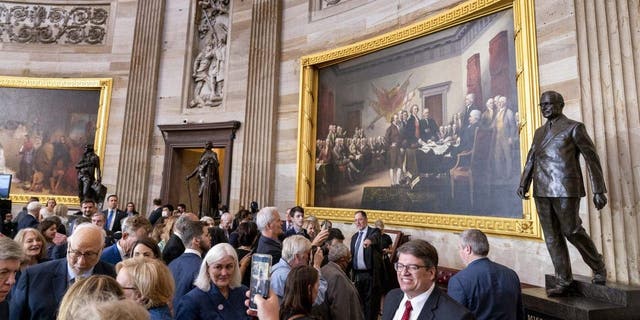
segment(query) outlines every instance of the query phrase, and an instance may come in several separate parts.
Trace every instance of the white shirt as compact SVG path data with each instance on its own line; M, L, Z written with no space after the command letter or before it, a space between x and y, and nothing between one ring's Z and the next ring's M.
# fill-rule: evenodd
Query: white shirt
M368 226L363 229L358 231L355 235L356 237L360 237L360 243L358 248L354 248L356 249L357 259L357 269L360 270L367 270L364 255L364 242L366 239L367 234L368 230ZM357 244L358 238L356 238L356 245L358 244L358 242ZM361 237L360 233L362 233Z
M201 257L201 252L197 250L189 248L186 248L184 252L185 253L191 253L195 254L200 257Z
M405 310L405 304L407 300L411 301L412 309L409 320L417 320L426 302L433 291L435 286L435 282L433 282L431 287L425 292L420 294L412 299L409 299L405 293L404 296L399 305L393 318L393 320L401 320Z

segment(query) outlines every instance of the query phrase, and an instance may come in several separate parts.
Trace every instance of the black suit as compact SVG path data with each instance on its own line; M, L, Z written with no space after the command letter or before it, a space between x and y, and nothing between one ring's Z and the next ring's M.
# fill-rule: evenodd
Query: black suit
M162 254L163 259L167 265L176 258L184 253L185 247L181 239L173 232L170 238L164 248Z
M604 263L593 242L582 226L579 211L580 197L585 197L585 192L579 158L582 153L590 175L593 194L601 194L607 192L600 163L595 147L582 123L569 119L562 114L553 120L553 125L546 124L536 130L527 158L520 182L520 188L527 190L533 179L533 194L546 242L560 285L567 286L572 282L571 268L568 251L564 237L576 247L587 264L595 271L604 269Z
M67 258L55 260L46 262L30 267L24 270L13 291L10 303L10 320L37 319L55 319L61 301L68 287L68 283ZM115 278L116 274L113 266L103 262L98 261L93 270L93 274L99 274L111 276Z
M112 226L113 227L109 229L109 225L105 224L105 228L109 231L113 232L114 233L120 231L121 231L121 220L127 217L126 213L118 209L115 209L115 214L113 218L114 220ZM108 217L109 209L107 209L102 211L102 212L105 216L106 221L108 221Z
M453 320L460 319L474 319L474 317L468 310L439 289L436 285L424 305L418 319L432 319L436 320L441 319ZM400 309L404 310L404 306L399 306L405 294L399 289L395 289L386 294L383 311L382 320L392 320L397 310Z
M162 207L158 207L150 213L149 218L149 220L152 225L155 225L158 220L162 217Z
M9 319L9 303L7 300L3 300L5 301L0 302L0 319Z
M364 236L361 240L361 247L365 239L369 239L371 243L368 247L363 249L364 262L367 268L363 270L358 270L354 264L355 258L353 258L350 264L352 271L352 278L363 303L363 311L366 320L373 319L377 319L380 306L381 288L382 254L380 229L368 227ZM355 233L351 239L350 249L353 257L357 257L358 251L356 244L359 233Z
M427 142L429 139L433 140L437 140L438 138L439 128L435 120L431 118L426 118L428 119L421 119L420 122L420 138L423 142Z

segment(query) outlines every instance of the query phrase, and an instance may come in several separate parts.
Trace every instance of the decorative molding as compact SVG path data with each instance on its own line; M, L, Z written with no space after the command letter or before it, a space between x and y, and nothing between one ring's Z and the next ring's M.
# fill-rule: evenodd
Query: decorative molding
M224 94L224 86L226 71L227 51L228 49L227 42L229 31L229 0L209 0L207 1L198 1L198 8L197 17L199 17L197 33L198 33L198 53L193 63L192 73L193 85L192 98L187 107L192 108L214 107L221 106Z
M86 45L100 45L105 43L107 31L107 24L110 14L110 5L60 5L38 4L23 4L11 2L0 2L0 43L28 43Z

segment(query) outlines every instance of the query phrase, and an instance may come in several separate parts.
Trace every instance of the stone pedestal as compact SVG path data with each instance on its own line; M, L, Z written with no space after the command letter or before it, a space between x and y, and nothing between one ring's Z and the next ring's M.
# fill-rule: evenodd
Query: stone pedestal
M527 288L522 291L526 317L527 320L547 320L564 319L569 320L608 319L638 319L640 315L640 287L624 285L615 283L609 283L605 286L592 284L590 277L574 275L574 282L567 297L547 298L545 288ZM551 275L546 275L545 280L547 288L555 286L556 278Z

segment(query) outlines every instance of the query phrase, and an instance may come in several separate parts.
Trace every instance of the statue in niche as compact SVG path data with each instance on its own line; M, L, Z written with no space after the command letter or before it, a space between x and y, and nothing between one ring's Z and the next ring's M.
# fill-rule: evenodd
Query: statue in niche
M219 106L222 102L224 85L226 56L229 23L228 12L229 1L221 0L202 0L198 2L201 9L200 16L201 14L200 24L198 29L199 37L203 43L200 51L194 60L192 76L195 84L193 94L193 98L190 102L188 107L192 108L211 107Z
M85 151L81 159L75 167L77 169L78 177L78 195L81 202L86 199L91 199L101 204L106 193L106 188L101 183L101 178L100 161L98 156L94 151L94 144L88 144L84 146Z
M184 179L187 181L197 174L199 183L198 195L199 199L199 215L215 217L218 215L218 205L220 204L221 196L221 188L219 176L219 163L217 155L213 148L212 142L207 142L205 145L205 150L202 154L198 163L198 166Z

